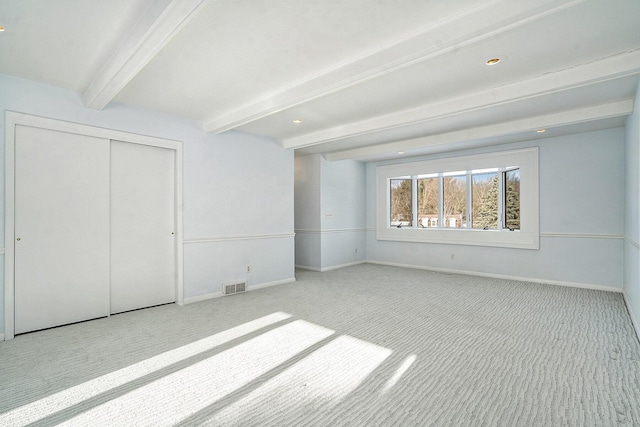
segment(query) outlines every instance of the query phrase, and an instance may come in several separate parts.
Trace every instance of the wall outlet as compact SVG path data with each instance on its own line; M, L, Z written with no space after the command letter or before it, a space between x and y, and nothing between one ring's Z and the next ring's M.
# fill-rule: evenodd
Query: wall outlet
M248 265L246 267L246 272L249 273L251 272L251 267L252 266Z

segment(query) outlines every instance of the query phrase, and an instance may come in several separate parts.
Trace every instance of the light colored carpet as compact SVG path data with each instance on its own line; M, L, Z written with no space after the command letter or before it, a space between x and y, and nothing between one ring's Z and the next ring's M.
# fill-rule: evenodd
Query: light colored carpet
M325 273L297 271L298 282L179 307L172 304L25 335L0 343L0 425L157 425L282 426L541 426L640 426L640 345L633 331L621 294L372 265L361 265Z

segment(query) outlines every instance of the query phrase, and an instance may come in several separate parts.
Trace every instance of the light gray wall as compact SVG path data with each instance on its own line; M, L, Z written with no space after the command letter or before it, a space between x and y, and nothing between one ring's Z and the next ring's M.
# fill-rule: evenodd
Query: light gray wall
M184 243L184 258L185 298L218 292L222 282L244 278L247 263L253 265L249 278L249 286L294 279L293 152L282 148L270 139L234 132L216 136L205 133L200 123L156 112L113 103L101 111L83 108L82 94L0 74L0 110L3 116L0 125L2 147L0 151L2 170L0 174L0 214L4 223L4 112L8 110L106 128L183 141L184 145L183 183L184 197L184 241L192 239L206 240L201 243ZM0 330L4 329L4 304L0 304ZM0 287L0 298L4 299L4 283ZM0 229L0 238L4 240L4 225Z
M350 160L335 162L328 162L320 155L309 155L295 158L295 197L296 265L302 268L308 268L316 270L326 270L358 262L364 261L366 256L365 247L365 169L363 163Z
M633 114L628 117L625 124L625 210L624 281L624 290L629 306L631 315L634 320L638 333L640 334L640 299L640 213L639 209L640 195L640 97L636 96ZM636 93L640 94L640 84Z
M322 260L321 265L324 270L363 261L366 259L366 251L365 172L365 165L361 162L350 160L330 162L321 157L321 215L322 237L321 244Z
M536 280L618 288L622 288L623 281L624 139L623 128L607 130L532 141L404 160L409 161L540 146L540 250L534 250L380 241L375 239L375 185L376 165L390 162L371 163L367 164L367 226L370 230L367 236L367 260L432 268L525 278Z
M321 221L320 216L321 180L320 176L321 170L320 155L309 155L295 158L295 168L294 201L295 211L295 265L304 268L321 269Z

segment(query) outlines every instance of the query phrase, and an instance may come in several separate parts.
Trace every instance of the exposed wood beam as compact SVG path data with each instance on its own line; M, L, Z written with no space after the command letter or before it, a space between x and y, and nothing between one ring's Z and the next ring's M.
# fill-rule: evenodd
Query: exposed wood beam
M84 94L85 107L101 110L129 83L180 30L180 29L206 5L207 0L161 0L153 2L145 14L126 39L107 61Z
M316 75L295 83L256 102L233 111L206 122L205 126L206 132L219 133L232 129L304 103L365 82L447 53L465 46L473 44L528 23L537 19L583 2L584 0L529 0L525 2L515 2L508 0L496 0L482 3L457 16L422 29L405 38L389 43Z
M284 140L282 145L286 148L300 148L349 138L406 126L494 107L525 99L530 99L640 73L640 49L601 60L549 74L457 98L438 103L428 104L415 108L344 125Z
M418 138L335 152L326 154L326 159L331 161L364 158L389 153L414 149L436 145L494 137L497 137L545 128L547 129L559 126L586 122L628 115L633 112L634 104L633 98L618 101L543 115L455 131Z

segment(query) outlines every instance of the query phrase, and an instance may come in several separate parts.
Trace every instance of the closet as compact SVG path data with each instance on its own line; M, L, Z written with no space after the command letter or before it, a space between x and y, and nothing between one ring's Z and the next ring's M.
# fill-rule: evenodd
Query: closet
M15 334L22 333L110 315L114 313L176 301L176 153L175 149L30 126L16 125L14 148L14 298Z

